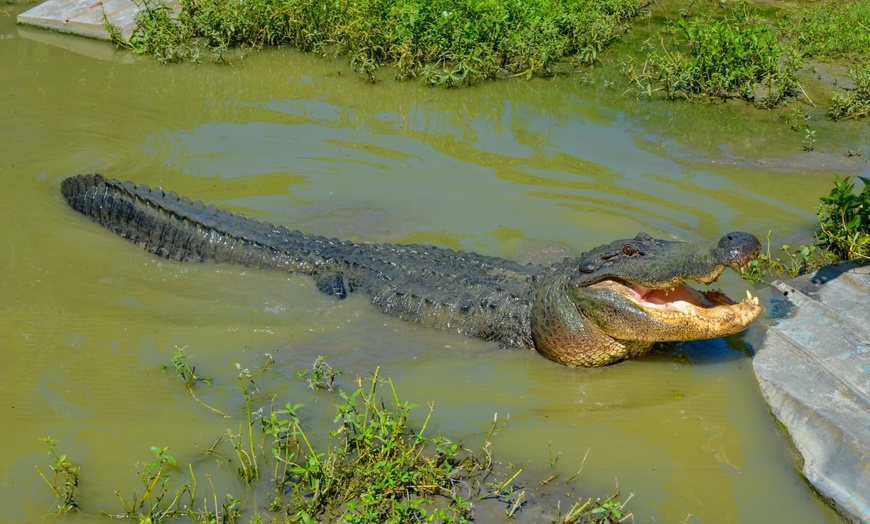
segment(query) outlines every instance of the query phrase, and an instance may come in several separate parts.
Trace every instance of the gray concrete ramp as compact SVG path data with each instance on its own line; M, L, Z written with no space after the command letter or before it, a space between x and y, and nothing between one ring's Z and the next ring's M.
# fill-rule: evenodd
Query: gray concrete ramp
M832 501L844 516L855 522L870 523L870 267L851 262L824 268L815 273L786 282L775 282L771 308L782 315L769 329L752 362L762 392L774 415L785 426L795 446L803 458L802 472L818 491Z
M136 19L144 3L129 0L49 0L19 15L17 19L19 23L109 41L110 36L105 26L105 19L119 29L123 38L129 39L135 29ZM180 8L178 0L165 1L177 14Z

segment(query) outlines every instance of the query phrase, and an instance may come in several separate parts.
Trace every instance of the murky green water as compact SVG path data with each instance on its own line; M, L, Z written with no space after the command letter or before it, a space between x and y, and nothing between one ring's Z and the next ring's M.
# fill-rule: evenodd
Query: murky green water
M360 297L336 303L303 278L219 266L178 264L152 258L68 209L58 193L62 178L87 171L159 186L311 233L376 242L427 242L514 258L556 258L641 231L689 240L745 229L778 243L801 236L812 225L818 196L829 191L833 173L870 173L866 160L829 168L848 147L870 151L866 124L845 124L819 138L817 149L837 153L831 157L800 157L800 137L766 115L749 124L724 107L698 109L670 104L641 104L620 97L622 89L581 85L579 79L498 83L457 92L386 81L372 87L348 72L345 65L281 51L263 52L229 66L161 66L150 60L135 60L102 44L15 27L16 5L0 9L0 258L4 271L0 281L0 522L43 521L55 498L33 469L49 463L41 436L60 438L62 451L83 467L80 501L87 513L69 520L101 520L98 511L121 512L115 489L128 494L137 487L136 461L150 461L148 446L167 445L180 463L202 461L195 445L206 447L241 420L223 420L194 403L175 378L160 371L176 347L186 346L200 372L217 378L206 398L230 411L239 407L235 364L257 369L267 351L276 358L274 377L264 380L279 402L304 403L310 412L330 414L327 402L317 402L292 373L307 368L320 353L348 379L381 368L403 396L418 404L435 403L435 425L446 434L475 444L495 413L512 420L494 443L501 459L526 465L529 485L549 475L550 454L560 453L557 470L573 475L589 452L579 481L593 496L612 493L615 478L635 517L662 522L837 522L804 482L757 389L743 337L679 345L642 360L596 370L567 370L533 354L412 327L379 314ZM745 285L731 274L722 287L738 293Z

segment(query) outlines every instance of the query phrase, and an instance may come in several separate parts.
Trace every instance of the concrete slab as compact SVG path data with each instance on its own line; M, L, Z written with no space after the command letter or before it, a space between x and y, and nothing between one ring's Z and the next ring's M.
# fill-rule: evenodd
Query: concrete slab
M823 269L787 282L774 282L774 300L782 301L773 309L787 312L769 328L753 360L753 366L764 396L775 416L784 426L803 459L802 472L819 492L830 499L843 515L853 522L870 523L870 266L850 262Z
M109 41L110 36L105 26L105 19L119 29L123 38L130 39L135 29L137 16L143 7L142 3L129 0L49 0L17 16L18 23ZM177 14L180 10L179 0L167 0L166 2Z
M131 64L135 62L133 54L123 49L119 49L102 41L89 38L76 38L66 34L35 27L22 25L17 28L17 35L22 38L39 42L50 45L85 56L99 60L123 64Z

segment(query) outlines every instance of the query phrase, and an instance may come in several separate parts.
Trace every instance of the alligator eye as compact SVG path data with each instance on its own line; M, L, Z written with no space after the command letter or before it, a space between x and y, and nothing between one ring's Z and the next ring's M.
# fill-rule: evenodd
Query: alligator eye
M629 256L634 256L637 252L637 251L632 245L628 244L627 244L623 246L622 251L624 255Z

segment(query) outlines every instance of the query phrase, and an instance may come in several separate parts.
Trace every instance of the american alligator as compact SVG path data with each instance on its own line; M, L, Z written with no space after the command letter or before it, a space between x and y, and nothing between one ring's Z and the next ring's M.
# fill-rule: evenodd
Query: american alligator
M550 265L521 264L510 260L431 246L354 243L288 230L145 186L89 174L63 180L61 190L71 207L148 251L167 259L224 262L310 275L322 291L342 298L353 292L363 293L383 312L418 325L447 330L513 347L534 349L555 362L570 366L601 366L645 354L655 342L705 339L737 334L758 318L761 310L757 299L747 292L747 297L737 304L719 291L699 292L682 283L686 279L709 285L727 268L741 268L757 257L761 244L752 234L734 231L717 240L688 243L655 239L644 233L592 249L585 254Z

